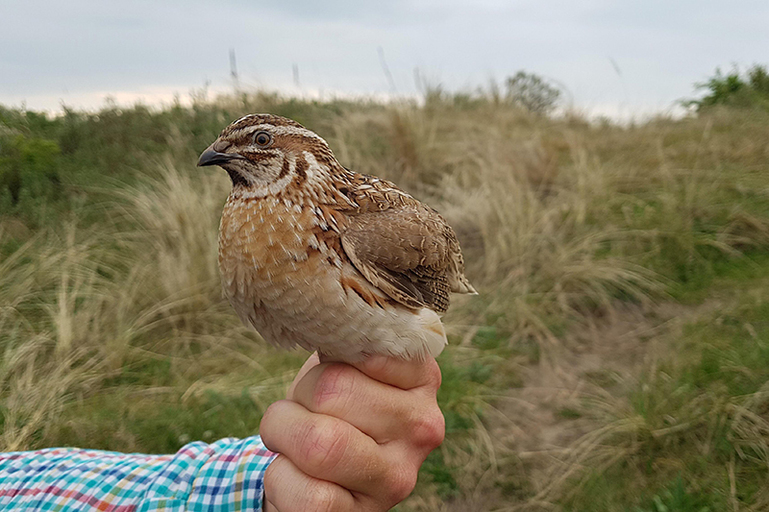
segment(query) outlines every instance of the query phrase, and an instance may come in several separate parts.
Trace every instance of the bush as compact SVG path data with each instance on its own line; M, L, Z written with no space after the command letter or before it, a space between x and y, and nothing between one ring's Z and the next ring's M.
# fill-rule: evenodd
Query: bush
M55 141L15 134L7 136L0 140L0 195L3 199L0 203L3 209L0 213L11 213L4 210L11 208L26 208L26 202L31 201L36 203L42 201L55 200L60 196L61 186L61 181L58 170L60 147Z
M769 74L766 67L762 65L754 65L743 75L736 66L729 74L723 74L721 70L717 68L714 76L704 83L696 84L698 89L704 89L710 92L700 100L690 100L684 104L693 106L699 111L716 106L721 106L741 108L760 108L769 110Z
M507 99L513 103L518 105L535 114L546 114L552 111L555 107L561 95L561 91L536 74L528 73L524 71L519 71L513 76L508 78L506 82L507 90Z

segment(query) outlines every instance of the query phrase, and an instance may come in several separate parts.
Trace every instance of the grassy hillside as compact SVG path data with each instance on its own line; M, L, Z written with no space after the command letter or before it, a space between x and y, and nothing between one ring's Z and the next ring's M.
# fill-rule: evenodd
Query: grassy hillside
M712 109L683 120L657 119L631 126L587 122L576 113L558 119L534 115L495 97L435 95L421 105L287 100L268 94L244 95L160 110L107 108L97 113L70 111L57 118L0 107L0 449L11 450L67 445L127 451L172 452L190 440L252 435L266 406L281 396L307 354L277 352L240 324L221 295L215 263L218 216L230 184L224 172L194 167L197 156L230 121L248 112L271 112L291 117L324 136L345 166L391 179L441 211L458 231L478 297L457 297L446 319L451 345L439 359L445 378L439 397L449 428L447 440L425 463L417 490L398 510L720 511L769 509L769 146L769 113Z

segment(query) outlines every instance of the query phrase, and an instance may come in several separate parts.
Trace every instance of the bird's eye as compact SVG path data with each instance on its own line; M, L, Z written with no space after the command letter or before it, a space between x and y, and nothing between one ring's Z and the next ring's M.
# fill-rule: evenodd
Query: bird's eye
M266 147L272 142L272 138L270 134L261 130L254 135L254 143L258 146L262 147Z

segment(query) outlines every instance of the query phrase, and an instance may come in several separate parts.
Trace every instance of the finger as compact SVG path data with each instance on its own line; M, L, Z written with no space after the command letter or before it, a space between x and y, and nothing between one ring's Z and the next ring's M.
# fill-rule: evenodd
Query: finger
M336 484L309 476L301 471L285 455L279 455L267 468L264 480L264 491L265 501L273 507L266 506L265 510L276 510L280 512L306 512L319 510L328 511L352 511L356 509L355 499L349 491Z
M299 404L289 400L282 400L272 404L265 413L260 428L262 440L268 449L285 455L303 472L313 477L336 483L347 489L369 495L379 495L383 483L389 483L394 464L387 461L385 451L372 439L348 423L330 416L312 413Z
M297 375L291 383L287 392L287 398L292 399L294 391L296 385L309 371L320 363L319 357L317 352L313 352L307 360L300 369Z
M383 383L371 378L352 366L335 362L334 364L321 364L312 368L295 384L291 399L312 412L332 416L348 422L380 444L386 443L402 435L404 428L418 411L418 407L423 400L406 391ZM361 406L364 404L376 406Z
M427 357L423 360L408 360L392 357L372 356L362 361L350 364L373 379L402 389L407 390L423 387L430 393L435 394L441 383L441 373L437 362L431 357Z

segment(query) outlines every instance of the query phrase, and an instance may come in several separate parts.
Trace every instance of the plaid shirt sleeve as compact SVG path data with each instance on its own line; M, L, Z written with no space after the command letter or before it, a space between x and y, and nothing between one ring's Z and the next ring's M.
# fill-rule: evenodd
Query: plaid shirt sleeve
M89 510L106 512L261 511L263 494L263 479L266 468L276 455L266 449L258 436L242 439L226 438L211 444L195 442L186 445L174 455L127 454L70 448L57 448L28 452L0 453L0 510L50 512L64 512Z

